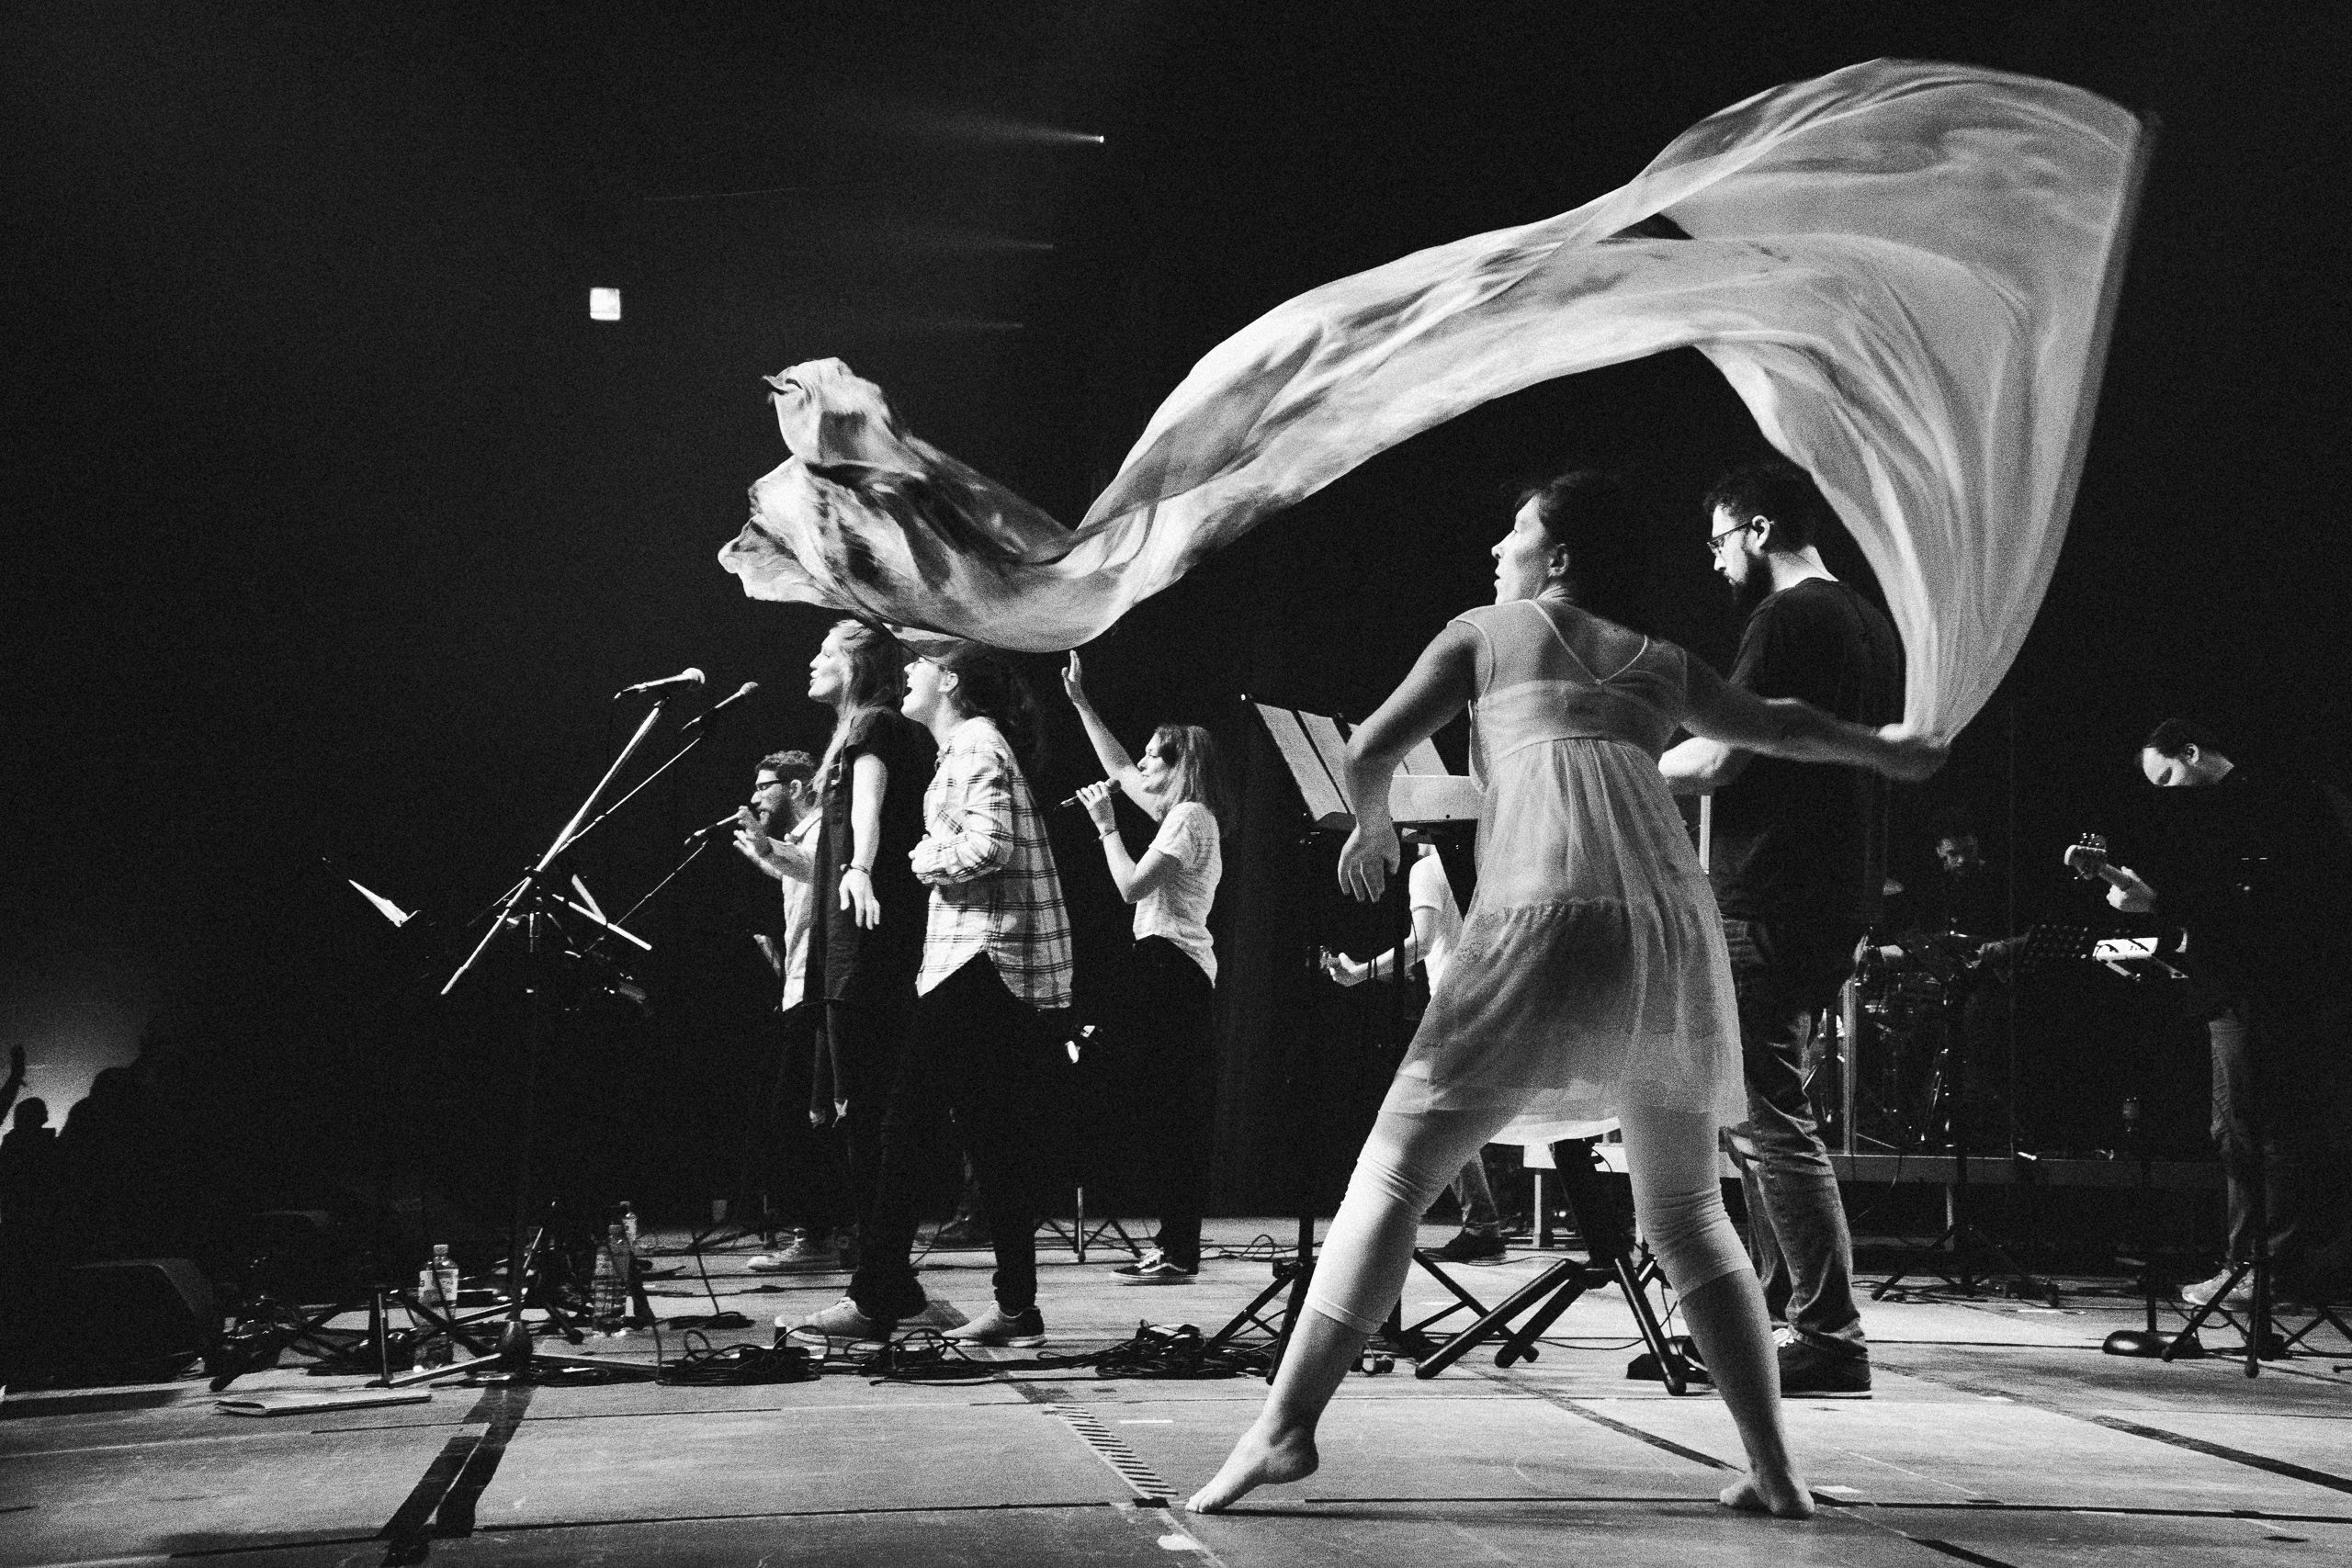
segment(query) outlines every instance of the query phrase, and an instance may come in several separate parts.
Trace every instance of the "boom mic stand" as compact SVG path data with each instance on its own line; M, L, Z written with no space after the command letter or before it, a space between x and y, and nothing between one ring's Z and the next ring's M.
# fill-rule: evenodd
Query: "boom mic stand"
M493 908L488 931L443 986L440 994L447 997L479 964L504 929L520 924L526 931L527 964L524 1085L514 1149L514 1219L509 1250L506 1321L495 1353L382 1382L389 1388L478 1372L520 1379L540 1370L588 1368L616 1375L651 1379L654 1371L617 1364L608 1359L535 1352L525 1314L533 1258L545 1235L530 1228L531 1161L536 1128L537 1078L547 1034L547 992L552 982L551 937L563 929L554 910L564 903L553 884L556 864L593 829L698 743L698 734L643 782L599 815L598 808L659 723L663 705L657 700L584 800L528 872Z

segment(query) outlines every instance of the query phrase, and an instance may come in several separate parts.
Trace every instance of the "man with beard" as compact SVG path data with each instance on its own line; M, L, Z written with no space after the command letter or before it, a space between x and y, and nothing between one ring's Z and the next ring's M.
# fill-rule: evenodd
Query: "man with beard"
M756 1273L836 1267L837 1157L824 1125L815 1125L808 1109L823 1007L805 998L808 949L815 914L811 852L820 819L813 786L814 761L806 750L786 750L767 756L759 763L750 805L738 809L736 849L782 885L785 938L780 946L763 935L758 939L782 982L783 1038L778 1074L761 1138L779 1176L797 1235L783 1252L755 1256L748 1266Z
M1676 792L1715 794L1709 874L1721 909L1737 998L1749 1116L1734 1138L1747 1192L1751 1247L1775 1323L1786 1328L1780 1352L1783 1394L1866 1392L1871 1384L1868 1351L1853 1288L1850 1238L1834 1171L1805 1095L1802 1061L1815 1013L1834 1001L1863 933L1878 914L1884 877L1884 783L1873 773L1764 758L1694 737L1667 751L1659 765ZM1736 468L1707 494L1712 559L1748 615L1731 682L1765 698L1799 697L1844 719L1877 727L1901 716L1902 645L1883 613L1826 568L1814 540L1829 512L1808 475L1782 462Z

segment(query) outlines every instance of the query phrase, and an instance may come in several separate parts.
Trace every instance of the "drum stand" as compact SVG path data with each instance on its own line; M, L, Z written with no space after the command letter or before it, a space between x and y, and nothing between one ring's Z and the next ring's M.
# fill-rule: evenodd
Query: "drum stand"
M1970 1173L1967 1052L1964 1035L1964 1009L1976 971L1963 969L1949 986L1944 998L1944 1089L1954 1177L1946 1189L1947 1225L1935 1239L1912 1252L1896 1272L1872 1289L1871 1300L1882 1300L1915 1273L1928 1272L1962 1295L1979 1295L1989 1278L2006 1277L2011 1296L2041 1298L2057 1306L2060 1294L2053 1286L2024 1270L2000 1244L1973 1221Z

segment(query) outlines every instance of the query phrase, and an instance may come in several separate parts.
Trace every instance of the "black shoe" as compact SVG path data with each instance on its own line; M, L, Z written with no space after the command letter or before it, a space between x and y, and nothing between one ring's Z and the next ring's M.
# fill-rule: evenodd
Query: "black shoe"
M1868 1393L1872 1386L1869 1355L1830 1351L1803 1339L1792 1338L1777 1348L1782 1396Z
M1502 1258L1506 1253L1506 1241L1500 1234L1481 1234L1464 1229L1430 1255L1445 1262L1464 1263Z

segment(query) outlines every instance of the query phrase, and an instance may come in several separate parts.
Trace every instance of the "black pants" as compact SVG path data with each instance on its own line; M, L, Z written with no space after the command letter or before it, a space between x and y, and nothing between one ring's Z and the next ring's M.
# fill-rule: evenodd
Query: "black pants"
M811 1086L817 1076L817 1055L824 1050L823 1003L805 1001L781 1016L778 1069L761 1118L759 1136L765 1156L758 1168L763 1188L774 1196L784 1219L822 1238L852 1217L842 1205L843 1176L839 1135L828 1103L821 1120L811 1116Z
M2212 1068L2212 1133L2226 1176L2229 1262L2250 1261L2259 1243L2285 1282L2299 1289L2312 1282L2313 1272L2325 1276L2320 1294L2342 1291L2346 1209L2342 1194L2343 1130L2352 1113L2346 1091L2346 1048L2352 1041L2352 1009L2343 1005L2270 1010L2240 998L2209 1023Z
M1128 1003L1119 1034L1129 1045L1128 1060L1150 1110L1142 1125L1140 1187L1159 1220L1156 1243L1172 1264L1192 1270L1199 1266L1203 1210L1210 1172L1214 1104L1213 984L1200 964L1170 940L1154 935L1135 942Z
M860 1257L849 1293L867 1317L892 1322L919 1311L926 1299L910 1262L926 1178L952 1111L972 1163L996 1255L994 1298L1007 1314L1026 1311L1037 1300L1035 1233L1042 1179L1051 1167L1055 1048L1036 1012L1010 993L987 955L976 957L916 1001L899 1069L882 1120L879 1181L862 1229Z
M903 986L861 985L853 995L825 1003L824 1051L812 1089L811 1110L831 1117L839 1105L847 1105L834 1124L840 1154L843 1211L863 1226L880 1181L888 1104L902 1062L913 998L910 976Z

